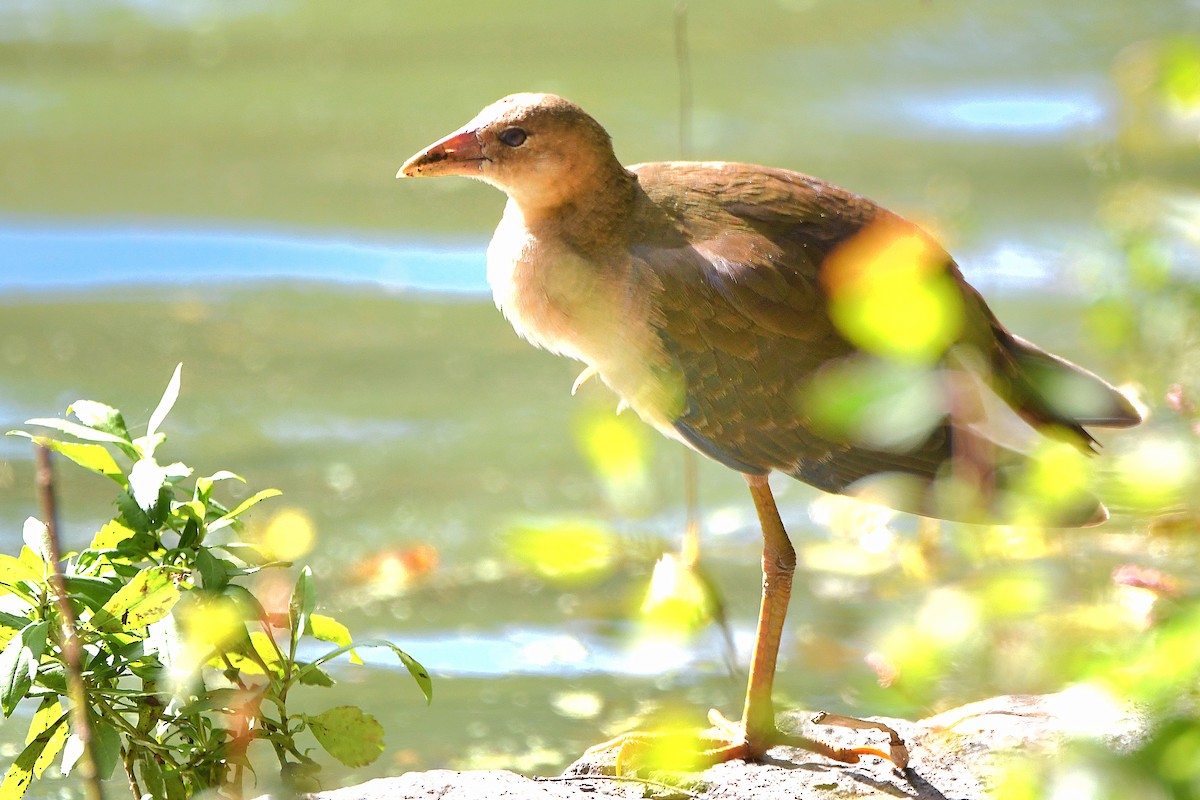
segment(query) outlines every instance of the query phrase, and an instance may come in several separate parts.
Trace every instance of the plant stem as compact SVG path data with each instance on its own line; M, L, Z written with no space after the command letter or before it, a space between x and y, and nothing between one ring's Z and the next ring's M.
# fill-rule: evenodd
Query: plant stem
M53 470L50 452L47 448L35 445L35 480L48 539L50 578L53 584L60 616L62 632L62 649L67 675L68 692L72 705L72 726L82 745L82 754L78 763L78 769L88 800L103 800L103 792L93 752L92 733L88 711L88 698L81 671L80 649L76 629L76 616L70 604L60 564L61 552L58 536L57 513Z

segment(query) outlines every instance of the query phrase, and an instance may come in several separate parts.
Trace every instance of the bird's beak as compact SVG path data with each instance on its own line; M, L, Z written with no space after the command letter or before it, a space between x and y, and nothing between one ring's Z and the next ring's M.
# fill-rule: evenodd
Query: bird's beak
M425 177L453 175L477 176L487 158L483 152L483 143L478 131L469 128L455 132L424 149L407 160L399 170L396 177Z

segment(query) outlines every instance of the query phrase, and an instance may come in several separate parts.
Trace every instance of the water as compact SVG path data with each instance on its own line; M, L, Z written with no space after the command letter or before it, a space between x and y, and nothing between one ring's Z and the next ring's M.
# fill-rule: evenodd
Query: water
M368 650L366 668L335 664L336 690L296 696L304 711L357 701L379 716L389 734L383 759L365 770L329 769L330 785L411 768L494 765L548 773L653 708L701 718L709 704L734 715L742 693L716 629L653 649L632 620L659 552L678 547L684 516L680 453L673 444L647 437L647 482L630 498L605 485L577 446L578 430L610 414L616 400L594 384L568 395L579 366L534 351L516 338L485 295L482 253L503 201L492 189L463 181L395 182L401 161L509 90L548 89L576 98L607 124L626 162L676 156L676 89L669 4L470 4L455 11L369 2L348 7L315 1L263 3L16 3L0 14L0 430L90 397L122 407L132 426L144 425L175 363L184 362L184 392L168 423L168 453L209 472L225 467L286 494L273 505L308 512L319 535L310 554L325 607L360 637L390 637L432 669L436 701L428 708L391 657ZM689 14L695 85L695 156L766 162L819 174L869 195L936 230L1011 327L1122 382L1139 367L1111 356L1081 323L1081 307L1098 291L1095 274L1121 260L1111 192L1154 175L1179 192L1200 179L1193 131L1142 127L1151 114L1121 76L1153 56L1152 42L1197 34L1196 4L1159 1L1131 16L1127 2L991 3L802 2L746 7L693 0ZM1012 560L982 554L1011 551L975 531L950 528L931 546L908 520L893 520L884 550L832 518L806 486L779 482L780 505L805 565L789 619L777 694L782 704L912 716L993 693L1058 689L1062 658L1035 617L1101 595L1122 548L1109 538L1047 538L1038 557ZM705 565L723 596L739 663L745 664L757 600L757 533L740 478L707 463L701 470ZM1030 619L982 620L980 636L939 652L941 666L908 665L911 682L884 689L867 661L938 608L989 584L1034 588ZM573 584L544 579L512 555L514 530L564 519L604 529L618 554L607 569ZM0 437L0 546L10 552L33 505L25 444ZM61 469L67 546L81 546L110 511L107 485ZM1180 196L1171 240L1181 269L1193 270L1190 199ZM368 570L433 551L437 566L409 576ZM25 726L4 724L0 746L13 748Z

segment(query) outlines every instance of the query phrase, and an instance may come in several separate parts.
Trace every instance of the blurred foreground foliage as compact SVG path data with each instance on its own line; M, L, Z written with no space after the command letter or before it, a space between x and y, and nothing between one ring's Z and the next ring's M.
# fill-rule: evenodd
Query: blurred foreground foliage
M289 693L299 685L329 687L335 682L321 667L342 654L361 664L355 648L382 647L393 651L429 700L432 686L423 667L395 645L379 640L352 642L348 629L334 618L317 613L313 573L305 566L278 604L258 597L241 582L263 570L291 566L275 558L281 553L303 554L313 531L303 516L278 514L259 545L239 540L243 514L278 490L259 491L231 508L213 496L218 482L243 479L227 470L196 478L191 488L183 486L194 471L183 463L159 464L156 453L167 438L159 427L179 396L180 374L178 367L143 436L132 437L119 410L87 399L72 404L67 413L76 419L32 419L26 424L54 432L49 435L13 431L118 484L117 515L97 532L87 548L54 563L45 520L27 519L20 556L0 555L0 704L7 719L24 698L39 702L22 749L0 784L0 799L15 800L61 755L61 772L69 774L84 753L84 738L69 724L71 704L82 701L91 728L91 759L101 780L110 777L120 763L134 797L185 799L210 788L241 797L246 771L254 772L246 749L257 740L272 746L285 785L296 790L317 788L319 767L300 736L306 732L342 765L361 766L374 761L383 750L383 729L373 717L354 706L338 706L316 714L288 712ZM67 638L73 626L84 696L72 692ZM315 658L300 657L303 636L335 645ZM61 572L66 598L56 592L55 572ZM77 624L62 619L64 600Z

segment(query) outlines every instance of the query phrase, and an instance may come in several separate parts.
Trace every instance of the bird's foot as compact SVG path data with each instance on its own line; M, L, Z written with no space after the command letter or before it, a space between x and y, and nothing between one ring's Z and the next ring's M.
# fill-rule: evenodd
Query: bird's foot
M888 752L874 747L838 748L801 735L784 733L773 725L764 733L748 733L744 723L730 721L714 709L709 712L708 718L713 727L703 731L676 731L630 732L589 748L584 757L612 753L615 759L613 769L618 778L641 767L679 771L702 770L719 763L732 760L761 761L769 749L776 746L790 746L810 751L843 763L854 764L864 755L875 756L892 763L901 770L908 765L909 753L898 733L886 724L822 712L813 718L814 723L865 730L874 729L889 734Z

